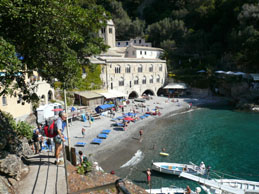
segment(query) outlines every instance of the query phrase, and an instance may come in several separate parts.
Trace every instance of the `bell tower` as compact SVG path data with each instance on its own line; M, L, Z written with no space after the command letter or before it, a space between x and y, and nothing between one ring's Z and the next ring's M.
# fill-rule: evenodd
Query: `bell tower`
M108 20L107 23L106 27L101 29L100 35L104 40L104 42L112 48L115 47L116 40L115 35L115 28L114 24L112 20Z

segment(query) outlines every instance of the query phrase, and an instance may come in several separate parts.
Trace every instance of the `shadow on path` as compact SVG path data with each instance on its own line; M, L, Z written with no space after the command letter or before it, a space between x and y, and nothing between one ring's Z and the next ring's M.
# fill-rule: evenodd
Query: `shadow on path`
M48 153L48 157L47 155L48 159L48 165L46 178L44 192L44 194L46 194L47 186L48 182L49 170L50 162L49 155L49 151Z
M39 175L41 166L41 159L42 161L41 155L39 155L40 159L39 163L38 161L39 165L37 173L34 184L33 188L31 193L34 194L34 191L36 187Z

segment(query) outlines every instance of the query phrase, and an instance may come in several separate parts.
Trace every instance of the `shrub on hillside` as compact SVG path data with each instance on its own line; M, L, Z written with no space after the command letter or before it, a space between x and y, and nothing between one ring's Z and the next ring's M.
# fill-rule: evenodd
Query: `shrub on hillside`
M18 134L25 137L29 140L32 139L33 131L33 127L26 122L20 121L17 123L17 127L16 130Z

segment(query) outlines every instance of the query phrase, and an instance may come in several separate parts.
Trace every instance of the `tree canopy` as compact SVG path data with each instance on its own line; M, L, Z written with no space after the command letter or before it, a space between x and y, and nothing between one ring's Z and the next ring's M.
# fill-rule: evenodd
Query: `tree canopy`
M55 78L61 82L66 84L66 87L71 87L75 84L75 80L80 77L81 66L88 63L86 57L97 54L103 51L107 48L102 39L98 35L98 31L106 25L108 17L103 7L96 5L95 1L88 0L87 6L83 7L78 1L62 0L64 1L48 0L15 0L11 1L7 0L0 1L0 50L1 54L0 63L0 70L5 71L5 76L0 76L1 90L2 93L7 93L10 88L14 86L13 82L15 79L16 86L29 96L29 91L26 90L25 73L32 71L36 71L46 80L50 82ZM17 77L18 72L24 73Z
M128 30L133 21L137 18L144 24L143 30L146 38L155 46L164 48L166 52L166 56L168 60L168 67L176 69L183 68L207 69L208 68L237 71L254 72L259 72L258 56L259 46L258 42L259 40L258 33L259 29L258 24L258 9L259 5L257 0L191 0L116 0L98 0L103 2L120 5L113 9L107 9L115 19L115 25L119 27L117 39L135 38L138 33L134 33L130 34ZM120 15L116 14L124 13Z

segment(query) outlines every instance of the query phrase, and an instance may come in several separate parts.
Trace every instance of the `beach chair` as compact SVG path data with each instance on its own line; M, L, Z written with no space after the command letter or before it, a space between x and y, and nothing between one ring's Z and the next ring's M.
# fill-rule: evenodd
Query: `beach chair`
M74 145L76 146L79 147L83 147L87 144L84 142L78 142Z
M100 145L102 143L102 139L96 138L94 138L91 143L94 144L99 144Z
M116 118L112 118L111 121L115 121L119 119Z
M118 120L122 120L124 117L125 116L121 116L117 117Z
M98 135L97 138L101 139L105 139L109 136L106 134L102 134L102 133Z
M146 118L146 116L142 115L144 116L141 116L138 118L142 119Z
M100 133L104 134L108 134L112 131L108 129L105 130L101 130L103 131Z

